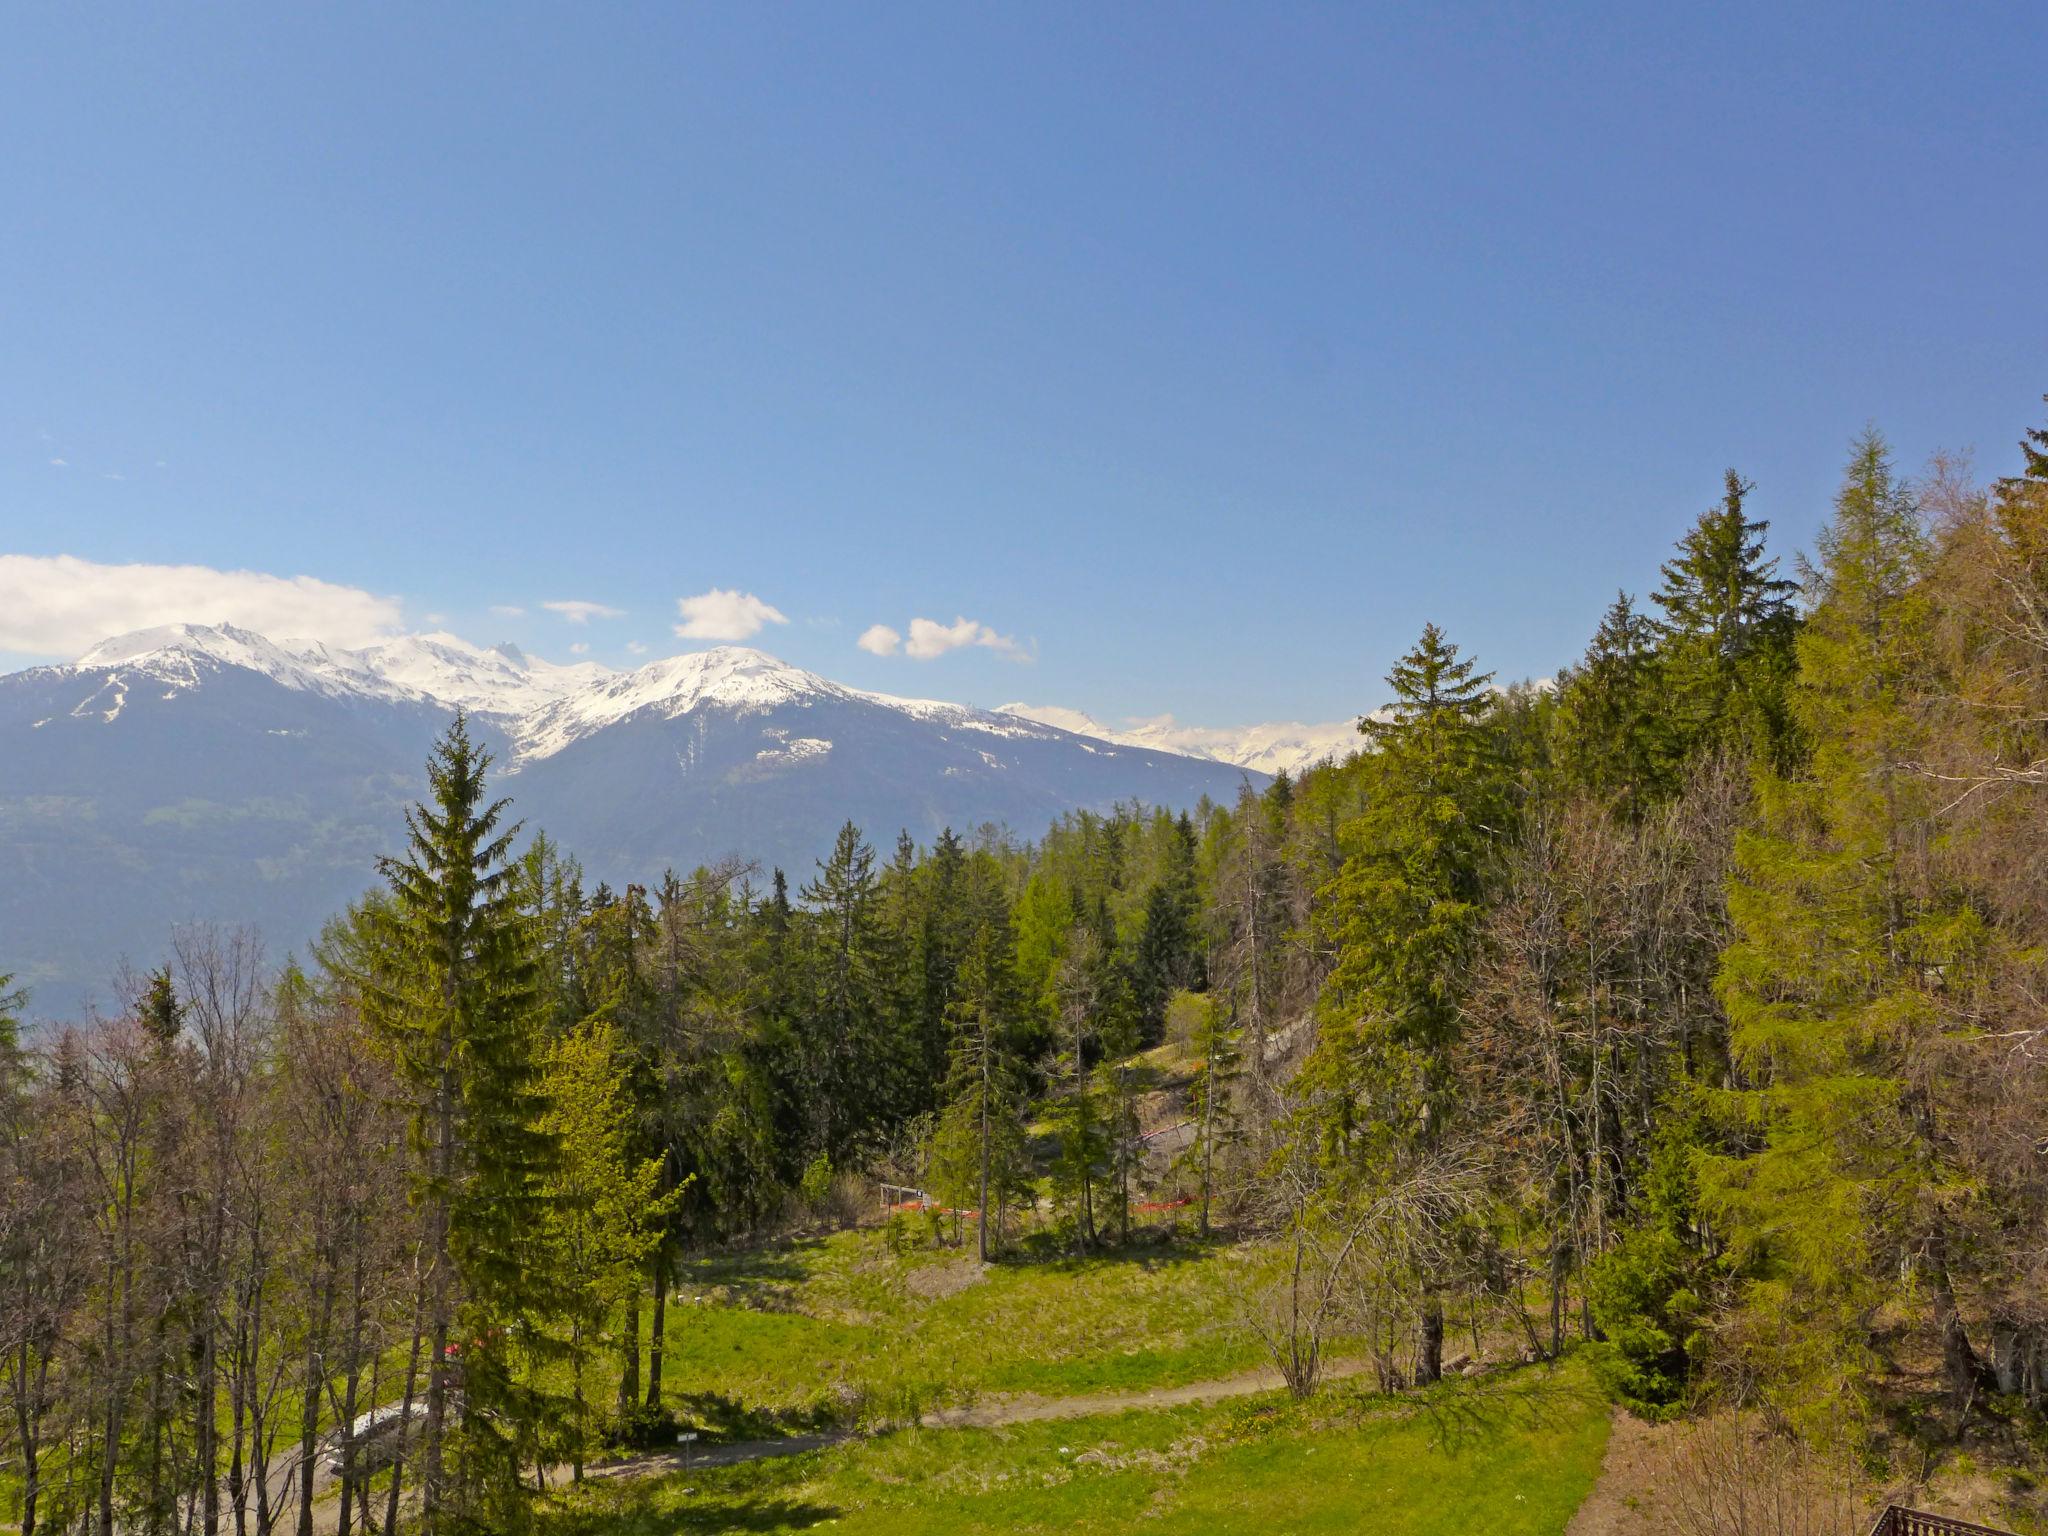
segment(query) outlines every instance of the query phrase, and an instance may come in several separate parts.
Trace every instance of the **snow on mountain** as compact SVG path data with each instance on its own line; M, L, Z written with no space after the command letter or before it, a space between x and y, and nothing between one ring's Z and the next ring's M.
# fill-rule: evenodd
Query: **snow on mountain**
M1269 774L1300 771L1322 760L1342 760L1361 745L1355 720L1313 724L1275 722L1232 728L1182 726L1170 714L1129 720L1123 727L1109 727L1083 712L1062 707L1012 703L1001 706L999 713L1051 725L1075 734L1113 743L1209 759Z
M511 725L520 763L547 757L575 742L634 716L675 719L703 707L718 707L739 716L758 715L789 704L848 703L878 706L929 724L999 737L1045 739L1044 724L1063 729L1057 722L1037 721L943 701L905 698L847 687L751 648L731 645L659 660L630 672L612 674L538 708Z
M74 663L0 675L0 865L0 928L8 965L48 1009L71 1007L130 959L160 955L169 925L184 921L257 922L280 945L298 944L375 879L376 858L403 844L406 808L425 790L420 769L455 706L469 707L523 820L576 852L593 880L644 883L731 853L802 876L849 818L876 840L995 825L1029 838L1065 812L1134 802L1177 808L1236 795L1243 770L1208 757L1128 745L1014 714L856 690L744 647L722 647L615 673L594 665L553 667L507 646L477 647L445 633L403 637L355 650L266 637L228 625L177 625L108 639Z
M425 695L382 678L360 666L351 653L336 651L315 642L278 642L229 624L213 625L179 624L142 630L105 640L81 656L73 670L81 673L120 672L158 680L175 692L198 687L207 674L225 667L252 671L290 689L335 698L359 695L388 700L420 701Z
M723 646L711 650L665 658L630 672L607 674L540 706L512 727L521 761L550 756L576 741L643 712L662 718L674 718L706 705L722 706L738 714L758 713L801 698L852 698L854 692L749 647Z
M670 720L711 705L739 715L758 714L797 701L866 702L939 726L1000 737L1039 737L1045 727L1092 741L1212 760L1265 773L1297 770L1356 749L1354 723L1269 723L1236 728L1185 727L1166 715L1109 726L1078 710L1013 703L991 711L935 700L901 698L849 688L748 647L728 646L666 658L623 673L592 663L558 665L528 657L509 642L484 648L446 632L410 635L352 651L297 639L276 641L232 625L179 624L107 639L80 658L73 671L113 674L78 704L78 713L117 716L131 675L160 682L173 692L196 687L206 674L223 667L246 669L293 690L331 698L460 707L494 720L512 742L515 765L538 760L642 712Z
M252 671L293 690L335 698L357 697L384 702L434 703L507 720L531 714L562 697L599 686L614 674L597 662L563 666L529 658L509 643L483 648L446 632L408 636L351 651L313 641L273 640L232 625L179 624L138 631L101 642L73 664L78 673L136 670L178 689L196 687L205 672L223 666Z
M528 714L560 698L600 685L615 674L597 662L563 666L529 658L510 642L483 648L446 632L409 636L342 655L385 681L445 704L495 716L514 717Z

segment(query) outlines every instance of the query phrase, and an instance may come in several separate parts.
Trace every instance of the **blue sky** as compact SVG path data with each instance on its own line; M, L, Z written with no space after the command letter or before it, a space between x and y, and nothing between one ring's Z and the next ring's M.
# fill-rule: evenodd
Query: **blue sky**
M1875 421L1914 468L1935 448L1975 448L1985 473L2007 470L2048 386L2048 113L2029 6L337 6L15 7L0 40L0 553L76 562L25 566L43 603L127 613L99 564L193 565L312 578L398 600L397 621L616 663L679 649L677 599L715 590L753 595L780 614L753 642L845 681L900 692L1219 722L1335 718L1382 702L1381 673L1427 619L1507 674L1546 673L1575 656L1617 586L1639 590L1733 463L1788 551L1812 536L1854 431ZM863 631L920 617L1015 641L918 658L861 651ZM15 629L10 663L63 637ZM571 624L547 600L622 610Z

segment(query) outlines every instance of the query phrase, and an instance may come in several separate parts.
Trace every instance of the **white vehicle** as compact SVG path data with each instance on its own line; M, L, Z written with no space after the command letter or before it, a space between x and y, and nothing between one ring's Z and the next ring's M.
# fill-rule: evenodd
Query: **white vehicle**
M392 1463L403 1445L415 1438L425 1421L426 1407L424 1401L415 1401L408 1410L404 1403L394 1403L373 1409L357 1417L345 1433L336 1433L329 1438L322 1462L329 1472L338 1475L343 1471L346 1454L353 1449L356 1472L374 1471Z

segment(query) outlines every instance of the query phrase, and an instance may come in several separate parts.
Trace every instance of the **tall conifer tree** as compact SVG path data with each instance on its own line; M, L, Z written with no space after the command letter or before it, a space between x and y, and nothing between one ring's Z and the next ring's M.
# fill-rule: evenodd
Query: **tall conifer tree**
M1762 776L1760 827L1738 838L1730 905L1738 936L1724 953L1718 987L1729 1016L1738 1085L1710 1096L1738 1139L1738 1151L1703 1165L1702 1198L1731 1240L1746 1281L1751 1347L1782 1402L1816 1429L1854 1418L1879 1311L1906 1298L1900 1277L1915 1271L1936 1300L1950 1369L1967 1391L1976 1370L1958 1326L1947 1269L1944 1208L1961 1196L1944 1173L1930 1104L1910 1083L1910 1064L1939 1023L1932 988L1944 967L1965 965L1979 943L1978 922L1966 906L1933 898L1925 878L1932 812L1929 783L1908 768L1923 749L1912 698L1925 684L1929 630L1922 574L1928 550L1912 491L1894 475L1884 442L1873 433L1858 441L1810 582L1813 609L1798 641L1799 676L1790 704L1813 755L1799 777Z
M1319 1093L1323 1137L1335 1157L1368 1179L1392 1179L1441 1140L1452 1097L1448 1053L1457 1033L1468 961L1481 913L1481 873L1489 844L1500 834L1505 809L1488 724L1491 682L1432 624L1388 676L1396 698L1379 718L1367 718L1359 727L1373 743L1367 808L1344 832L1349 855L1320 899L1322 932L1335 951L1335 965L1318 1003L1322 1030L1305 1078ZM1426 1283L1420 1375L1432 1381L1440 1371L1443 1315L1434 1291Z
M474 744L459 713L426 765L432 800L407 811L408 852L382 861L390 899L369 909L380 942L365 996L366 1010L393 1043L398 1067L412 1095L412 1128L422 1169L414 1194L426 1217L429 1272L428 1327L431 1352L421 1514L428 1531L522 1528L527 1504L519 1466L544 1410L513 1369L514 1343L539 1336L531 1321L550 1310L541 1251L545 1185L557 1149L543 1126L539 1060L542 996L534 935L509 850L519 827L503 824L507 801L485 799L489 754Z
M1656 624L1638 611L1625 591L1610 605L1582 661L1561 679L1557 742L1558 764L1569 785L1634 806L1665 787L1664 702L1656 674Z
M1764 554L1768 522L1750 518L1745 505L1754 487L1729 469L1722 502L1705 512L1662 568L1663 583L1652 597L1664 613L1659 625L1671 750L1678 764L1704 746L1728 745L1779 756L1786 747L1782 696L1791 665L1791 641L1797 625L1791 601L1798 585L1777 575L1777 562Z

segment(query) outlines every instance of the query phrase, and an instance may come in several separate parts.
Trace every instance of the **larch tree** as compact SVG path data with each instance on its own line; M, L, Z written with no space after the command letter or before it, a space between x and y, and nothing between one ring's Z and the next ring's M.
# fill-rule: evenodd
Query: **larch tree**
M662 1190L664 1171L661 1156L635 1156L633 1107L621 1079L620 1031L600 1014L550 1044L545 1055L546 1111L540 1123L561 1149L547 1182L545 1247L563 1303L558 1323L564 1330L573 1388L564 1445L574 1478L581 1482L585 1456L597 1439L585 1380L593 1353L613 1312L638 1293L638 1281L662 1241L666 1223L684 1190Z
M1737 1084L1706 1095L1735 1140L1733 1150L1701 1164L1701 1199L1729 1236L1744 1283L1742 1345L1786 1410L1818 1430L1859 1420L1878 1314L1912 1283L1934 1297L1951 1384L1967 1393L1977 1368L1956 1320L1948 1253L1949 1210L1963 1195L1941 1153L1943 1136L1908 1066L1939 1025L1934 996L1944 969L1967 969L1982 939L1973 909L1929 882L1931 789L1907 766L1924 754L1912 699L1925 685L1930 636L1924 586L1928 544L1912 488L1894 473L1884 441L1873 433L1858 440L1808 582L1811 611L1800 634L1792 716L1811 748L1811 764L1798 776L1761 775L1761 824L1738 838L1730 904L1737 934L1723 956L1718 988L1729 1017Z

